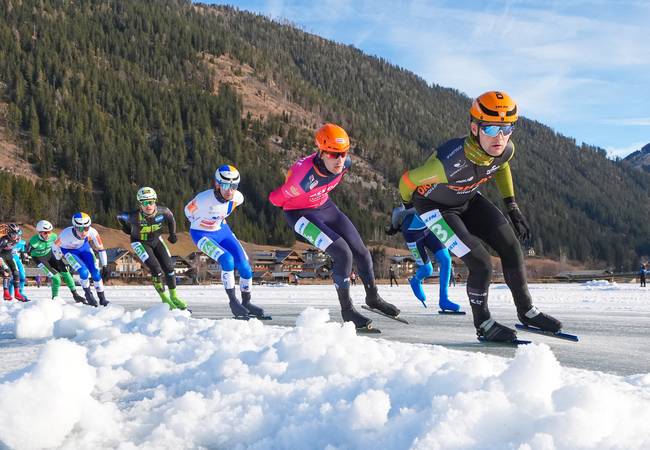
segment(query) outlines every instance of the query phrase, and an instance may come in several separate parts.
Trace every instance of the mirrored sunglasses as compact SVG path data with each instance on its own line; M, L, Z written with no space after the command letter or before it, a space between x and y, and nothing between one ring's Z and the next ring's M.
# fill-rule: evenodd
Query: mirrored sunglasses
M222 183L218 184L222 189L227 190L235 190L238 188L238 184L236 183Z
M501 132L504 137L510 135L514 131L515 125L479 125L480 129L482 133L490 137L495 137Z
M156 204L156 201L154 200L144 200L140 202L141 205L146 207L147 206L151 206Z

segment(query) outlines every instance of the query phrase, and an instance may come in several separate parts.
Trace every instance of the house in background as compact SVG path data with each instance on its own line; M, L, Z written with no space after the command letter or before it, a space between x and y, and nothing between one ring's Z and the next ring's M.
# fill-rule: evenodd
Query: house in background
M187 275L187 272L193 267L187 259L183 257L178 255L171 256L173 266L174 268L174 272L176 276Z
M264 275L265 272L270 272L272 276L273 281L281 281L288 282L291 273L298 273L302 271L304 260L301 255L294 250L276 250L272 251L258 251L254 253L251 261L251 265L254 273L254 280L257 273L257 279L268 278L268 275Z
M221 267L219 263L200 251L196 251L187 255L185 259L189 262L195 273L197 282L209 281L211 280L220 279L221 273Z
M396 255L389 258L390 262L395 265L396 273L397 277L408 277L412 276L417 268L415 263L415 259L409 255L404 256L400 255Z
M140 260L132 251L121 248L110 248L106 250L107 255L108 269L111 277L130 278L146 277L145 271Z

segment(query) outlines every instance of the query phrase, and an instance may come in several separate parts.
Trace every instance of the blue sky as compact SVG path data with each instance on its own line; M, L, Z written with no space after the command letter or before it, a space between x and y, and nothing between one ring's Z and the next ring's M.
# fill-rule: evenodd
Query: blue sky
M539 121L576 140L605 148L611 156L624 156L650 142L650 1L617 0L601 1L463 1L425 0L399 1L377 0L235 0L226 3L276 19L286 19L308 32L336 41L353 45L369 54L380 56L421 76L429 82L457 89L471 97L492 89L505 90L518 101L521 114Z

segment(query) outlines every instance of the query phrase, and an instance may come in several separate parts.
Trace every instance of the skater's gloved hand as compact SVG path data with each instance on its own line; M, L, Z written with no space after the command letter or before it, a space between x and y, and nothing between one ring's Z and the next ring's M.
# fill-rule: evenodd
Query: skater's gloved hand
M406 209L403 205L399 205L393 209L391 216L391 224L392 228L396 229L400 229L405 216Z
M507 212L516 234L519 239L523 241L528 241L531 237L530 228L513 197L509 197L503 200L505 201L507 209Z
M395 234L400 230L398 229L393 228L392 224L387 224L385 227L385 232L387 235L391 235L391 236Z
M168 238L167 238L170 243L174 244L176 243L178 239L176 234L174 233L170 234L169 234Z

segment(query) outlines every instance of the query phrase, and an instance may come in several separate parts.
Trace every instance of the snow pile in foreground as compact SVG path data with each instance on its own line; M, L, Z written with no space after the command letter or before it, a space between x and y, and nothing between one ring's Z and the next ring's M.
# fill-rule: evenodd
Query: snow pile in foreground
M581 284L586 287L588 287L601 288L599 287L613 288L617 288L619 287L617 283L615 282L611 282L607 280L592 280Z
M165 305L129 312L118 306L97 309L47 301L36 301L26 305L0 304L0 334L48 340L35 364L0 377L0 443L15 448L209 448L301 449L305 448L432 449L446 448L579 449L650 449L650 374L623 378L605 374L561 367L547 345L532 345L519 348L513 360L431 346L399 343L357 336L351 325L330 322L327 310L305 309L294 328L275 327L254 321L191 319L187 313L167 310Z

